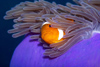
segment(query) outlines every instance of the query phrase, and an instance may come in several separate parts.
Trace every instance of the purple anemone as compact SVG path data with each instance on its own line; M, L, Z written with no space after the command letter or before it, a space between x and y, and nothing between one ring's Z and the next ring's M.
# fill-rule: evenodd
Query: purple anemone
M32 40L30 39L30 35L27 36L18 46L15 50L11 60L10 67L100 67L100 34L98 33L96 34L94 34L93 37L92 37L89 39L84 40L76 44L72 47L64 54L56 58L52 59L49 58L43 55L44 50L41 46L40 42L39 42L36 40Z

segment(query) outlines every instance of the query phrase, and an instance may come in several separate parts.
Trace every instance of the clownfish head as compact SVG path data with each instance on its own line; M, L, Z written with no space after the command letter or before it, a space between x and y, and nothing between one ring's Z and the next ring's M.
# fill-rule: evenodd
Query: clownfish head
M51 24L49 22L45 22L42 24L41 31L41 37L46 43L50 44L57 43L65 39L61 38L65 35L64 34L63 30L56 28L51 27Z

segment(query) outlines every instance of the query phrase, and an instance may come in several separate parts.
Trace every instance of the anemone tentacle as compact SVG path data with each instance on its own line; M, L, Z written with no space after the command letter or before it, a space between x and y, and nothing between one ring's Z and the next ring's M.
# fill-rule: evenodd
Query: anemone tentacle
M14 29L12 29L8 30L8 33L15 33L12 35L15 39L16 38L23 35L31 32L32 33L39 33L40 35L34 35L30 37L33 39L37 39L43 43L45 43L43 39L41 38L41 31L42 25L44 22L48 22L50 23L52 28L62 29L65 33L64 37L63 35L64 40L60 42L56 43L49 44L49 45L44 44L44 47L49 48L45 51L44 55L48 56L52 58L62 55L64 53L76 43L80 42L82 40L90 38L92 36L92 32L95 30L99 30L100 26L100 1L98 0L73 0L79 5L74 5L70 3L67 3L66 6L61 5L54 3L56 2L50 3L49 2L42 0L38 0L40 1L28 2L29 1L23 2L17 5L10 10L6 12L6 16L3 18L7 20L10 19L14 19L15 24L13 25Z

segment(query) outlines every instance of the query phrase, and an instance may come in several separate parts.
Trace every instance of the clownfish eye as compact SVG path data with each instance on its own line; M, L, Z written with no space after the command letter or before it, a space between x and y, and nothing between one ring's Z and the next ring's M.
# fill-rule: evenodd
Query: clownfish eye
M48 26L51 27L51 25Z

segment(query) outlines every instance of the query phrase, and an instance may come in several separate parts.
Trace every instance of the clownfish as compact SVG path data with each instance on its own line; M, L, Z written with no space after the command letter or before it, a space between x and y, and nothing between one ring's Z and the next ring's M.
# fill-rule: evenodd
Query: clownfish
M46 43L50 44L57 43L63 40L65 39L61 37L65 36L63 35L65 34L63 30L61 29L51 27L51 24L49 22L45 22L42 24L41 31L41 37Z

